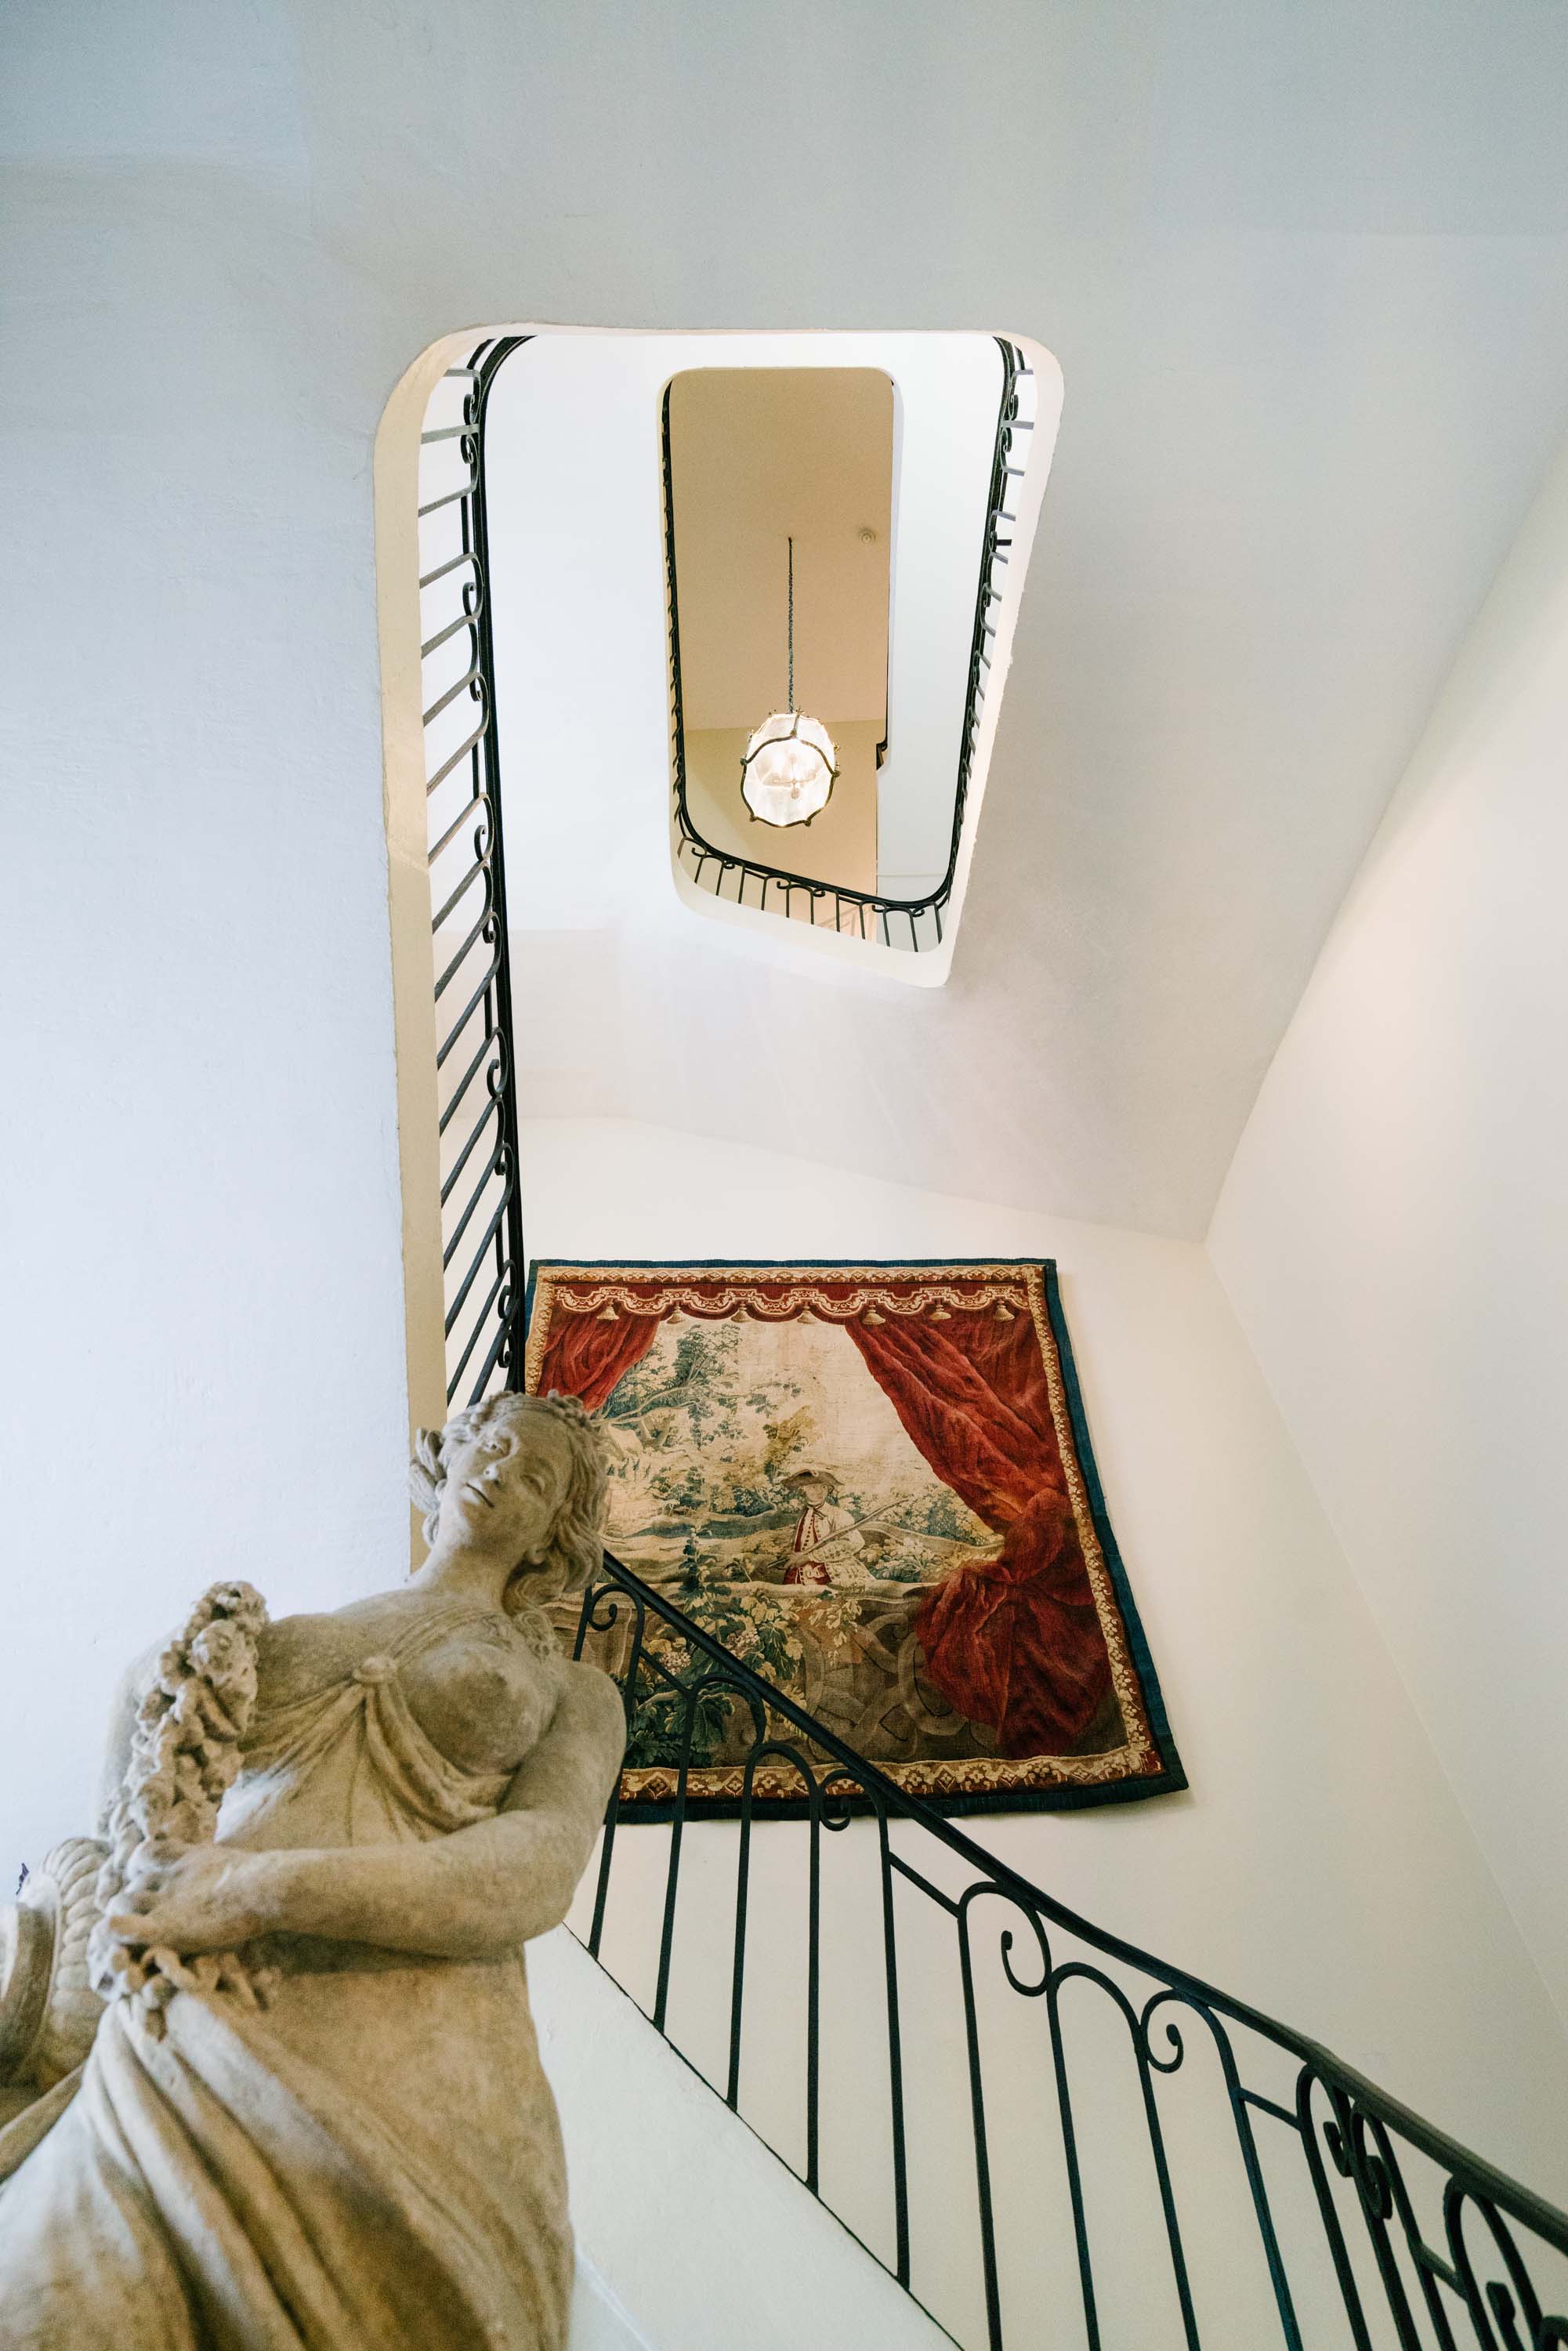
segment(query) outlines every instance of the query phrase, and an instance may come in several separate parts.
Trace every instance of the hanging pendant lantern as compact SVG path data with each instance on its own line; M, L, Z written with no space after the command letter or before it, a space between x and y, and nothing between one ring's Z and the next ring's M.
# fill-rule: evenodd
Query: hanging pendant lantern
M741 794L752 817L779 828L809 823L828 801L838 773L834 746L822 724L795 709L793 645L793 538L788 541L788 710L770 715L751 735L741 760Z
M742 762L742 795L752 816L779 828L810 822L827 802L838 772L834 761L834 747L824 727L815 719L791 711L770 715L749 738Z

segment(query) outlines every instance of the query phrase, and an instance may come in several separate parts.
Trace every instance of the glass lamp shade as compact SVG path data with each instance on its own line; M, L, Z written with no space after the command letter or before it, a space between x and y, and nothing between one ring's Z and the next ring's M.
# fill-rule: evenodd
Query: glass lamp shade
M838 774L833 744L821 723L799 713L784 712L771 715L750 737L742 758L742 795L752 816L773 826L785 827L810 822L828 800Z

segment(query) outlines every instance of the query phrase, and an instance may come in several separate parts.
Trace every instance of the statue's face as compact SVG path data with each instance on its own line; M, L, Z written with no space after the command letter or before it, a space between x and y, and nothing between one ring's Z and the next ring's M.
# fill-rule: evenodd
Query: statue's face
M440 1503L440 1534L463 1534L521 1561L541 1557L570 1486L573 1458L570 1435L564 1425L549 1413L522 1413L491 1424L443 1456L446 1475Z

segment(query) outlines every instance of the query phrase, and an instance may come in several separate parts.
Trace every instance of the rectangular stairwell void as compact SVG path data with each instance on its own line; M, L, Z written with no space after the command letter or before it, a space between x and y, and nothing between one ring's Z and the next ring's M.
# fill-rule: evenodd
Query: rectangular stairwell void
M376 463L388 824L412 1395L426 1422L515 1380L524 1286L510 975L515 939L562 929L622 933L695 920L730 925L765 956L806 956L922 986L941 985L950 967L1030 543L1061 411L1061 372L1041 345L990 334L634 334L549 329L445 339L411 370L384 415ZM811 825L777 827L747 810L741 758L758 727L810 686L831 702L837 798Z
M663 413L668 612L674 700L672 757L682 851L691 865L774 862L807 886L774 885L786 916L831 925L843 919L842 886L856 892L856 915L879 892L879 792L889 749L889 675L895 419L895 387L883 370L835 368L709 368L685 369L665 386Z
M530 336L486 364L481 443L497 732L515 926L613 927L670 908L921 985L939 985L948 969L1061 393L1060 373L1041 347L994 334L590 334L555 331ZM843 731L848 757L833 803L810 826L777 828L747 812L739 758L748 736L789 702L786 565L794 538L797 705Z

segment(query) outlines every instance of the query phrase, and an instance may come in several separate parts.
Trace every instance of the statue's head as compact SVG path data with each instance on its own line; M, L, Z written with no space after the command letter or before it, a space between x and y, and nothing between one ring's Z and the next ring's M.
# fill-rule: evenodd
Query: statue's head
M598 1426L575 1396L530 1397L507 1391L453 1416L440 1431L420 1430L411 1468L411 1492L424 1515L424 1539L434 1546L439 1537L513 1553L517 1563L506 1593L506 1605L514 1611L539 1607L582 1587L601 1564L606 1486L605 1446Z

